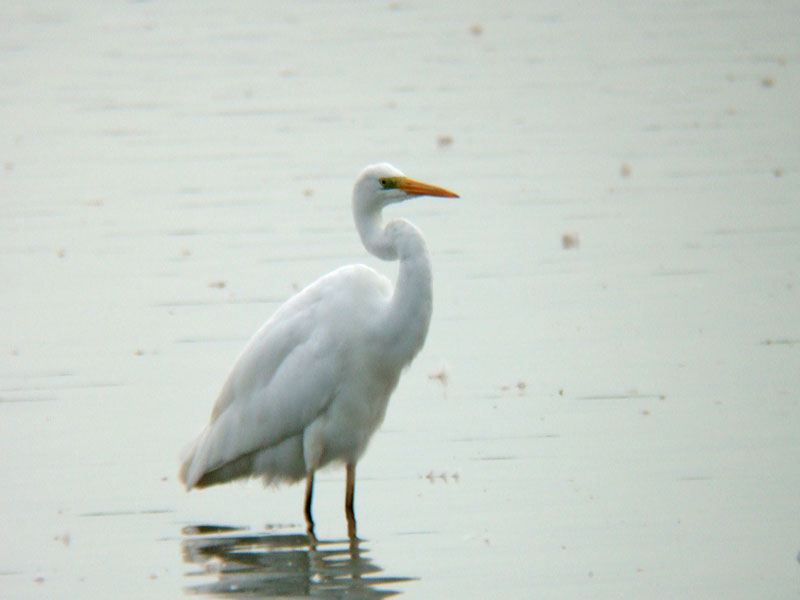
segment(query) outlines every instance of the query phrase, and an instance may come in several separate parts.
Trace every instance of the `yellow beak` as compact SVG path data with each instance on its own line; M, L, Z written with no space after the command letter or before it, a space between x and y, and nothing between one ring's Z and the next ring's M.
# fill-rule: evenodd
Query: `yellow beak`
M397 178L396 187L404 191L409 194L420 196L425 195L429 196L450 197L459 197L456 193L441 187L426 183L406 177Z

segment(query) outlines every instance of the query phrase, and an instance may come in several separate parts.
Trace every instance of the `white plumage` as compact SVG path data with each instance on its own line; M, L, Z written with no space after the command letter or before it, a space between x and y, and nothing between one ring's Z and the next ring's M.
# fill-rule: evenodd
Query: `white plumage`
M427 249L420 231L406 220L393 220L383 227L380 213L386 205L420 195L456 196L447 190L412 180L388 164L369 166L357 180L353 194L354 219L366 249L385 260L401 260L395 290L388 279L365 265L345 266L320 278L287 301L254 335L236 361L213 408L210 422L187 452L179 474L188 489L259 475L268 483L293 482L307 477L306 514L310 532L313 526L310 509L314 471L336 460L348 465L347 515L354 522L352 507L354 468L372 435L383 419L388 401L403 368L412 360L424 344L432 310L432 279Z

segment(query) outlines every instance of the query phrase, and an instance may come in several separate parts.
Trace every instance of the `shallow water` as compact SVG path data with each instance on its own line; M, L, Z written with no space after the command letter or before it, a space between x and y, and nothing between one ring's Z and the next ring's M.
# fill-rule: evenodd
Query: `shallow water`
M0 8L0 114L5 125L0 141L0 313L0 461L2 534L0 597L171 597L233 593L434 597L647 598L796 597L800 586L800 330L799 61L798 8L791 2L603 3L586 7L539 3L298 3L286 6L170 3L35 3ZM291 292L341 264L363 261L392 275L395 267L366 257L351 224L348 201L353 179L363 165L380 160L460 193L460 200L422 199L391 209L420 225L429 243L435 270L435 310L427 345L400 382L383 425L359 467L356 499L361 543L346 542L342 472L322 472L315 492L316 546L303 535L301 487L262 490L256 482L185 493L176 480L177 455L203 424L228 368L249 335Z

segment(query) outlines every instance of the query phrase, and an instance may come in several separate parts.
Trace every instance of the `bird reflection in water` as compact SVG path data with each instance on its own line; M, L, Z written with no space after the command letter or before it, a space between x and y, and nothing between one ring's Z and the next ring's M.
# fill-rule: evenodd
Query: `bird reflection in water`
M414 578L383 576L381 568L370 560L364 541L355 537L345 540L319 541L313 536L297 533L255 533L242 528L212 525L185 526L182 531L182 549L185 562L199 565L201 570L188 573L190 578L205 579L210 575L216 576L217 581L192 584L187 587L187 592L225 596L270 597L309 597L336 598L344 596L362 598L384 598L400 593L387 587L408 581Z

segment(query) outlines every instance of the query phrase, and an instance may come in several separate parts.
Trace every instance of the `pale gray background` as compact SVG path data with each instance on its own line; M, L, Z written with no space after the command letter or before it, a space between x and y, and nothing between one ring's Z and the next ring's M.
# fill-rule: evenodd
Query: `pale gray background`
M410 218L426 233L434 265L435 310L427 346L403 378L359 471L357 513L370 558L388 576L418 579L387 587L414 597L659 598L800 598L800 116L800 5L791 1L527 2L33 2L0 5L0 315L0 518L0 597L180 597L182 588L217 579L182 559L182 528L189 523L214 523L301 533L301 489L234 485L186 495L175 478L179 450L203 425L229 366L248 337L293 290L343 263L365 261L393 276L395 266L367 258L352 227L349 204L352 182L364 164L387 159L410 175L457 190L462 199L420 199L390 211ZM321 475L315 507L321 538L344 536L341 471ZM579 236L579 248L561 248L564 233Z

